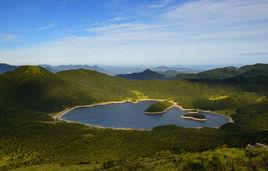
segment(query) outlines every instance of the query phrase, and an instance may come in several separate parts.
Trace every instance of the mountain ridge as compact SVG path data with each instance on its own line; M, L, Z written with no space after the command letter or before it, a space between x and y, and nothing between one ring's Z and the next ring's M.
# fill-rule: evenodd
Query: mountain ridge
M11 65L4 63L0 63L0 74L4 74L3 73L15 70L17 67L18 66Z
M246 65L239 68L233 67L232 66L230 67L217 68L215 69L209 70L195 74L179 74L171 78L172 79L192 79L203 80L207 79L212 80L216 79L217 80L221 80L233 78L238 77L249 71L254 72L254 71L260 73L263 71L268 70L268 64L262 64L258 63L256 64L250 65ZM256 74L255 76L257 76Z
M155 79L162 80L166 78L165 75L159 73L151 70L149 69L147 69L139 73L126 74L122 74L116 75L116 77L125 78L125 79L134 80L153 80Z

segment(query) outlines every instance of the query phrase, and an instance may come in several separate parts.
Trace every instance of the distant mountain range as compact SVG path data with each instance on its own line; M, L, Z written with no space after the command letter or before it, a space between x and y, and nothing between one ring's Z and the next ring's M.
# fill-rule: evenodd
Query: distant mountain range
M56 72L70 70L84 69L97 71L103 73L108 73L108 71L104 70L105 69L99 67L95 65L92 66L88 65L60 65L56 66L48 65L40 65L43 67L47 69L52 72Z
M232 78L236 77L247 78L259 77L260 76L264 77L268 76L268 64L256 64L254 65L248 65L238 68L234 67L230 67L218 68L202 72L196 73L181 73L177 71L172 70L162 71L158 71L158 72L147 69L140 73L124 74L117 75L117 77L119 77L132 80L146 80L157 79L161 80L168 79L175 80L179 79L204 80L223 80Z
M191 69L184 67L171 67L163 66L159 66L157 67L149 68L153 71L160 72L175 71L181 73L197 73L202 71L204 70L196 69Z
M12 71L16 69L17 67L18 66L9 65L4 63L0 63L0 74L3 73L10 71Z
M56 66L50 65L39 65L44 68L45 68L50 71L55 73L61 71L72 70L83 69L92 70L111 75L126 74L136 73L144 71L147 68L143 66L115 66L99 65L101 66L93 65L60 65ZM199 71L204 71L202 70L195 69L191 69L184 67L176 67L178 66L173 67L161 66L157 66L159 67L154 67L150 68L151 70L167 76L168 77L172 77L180 73L196 73ZM6 64L0 64L0 73L4 73L11 70L16 68L17 66L10 65Z
M141 72L146 69L145 67L141 66L112 66L104 65L100 65L98 66L106 70L107 72L106 74L112 75L125 74L130 74L136 72Z
M99 72L111 75L115 75L122 78L133 80L149 80L156 79L163 80L167 79L174 80L180 79L201 80L225 80L229 79L230 81L236 77L240 79L250 79L258 77L267 77L268 69L268 64L263 64L259 63L252 65L247 65L240 67L232 67L234 66L213 69L201 72L197 72L197 69L190 69L182 67L170 67L162 66L156 67L149 69L144 69L143 67L113 66L109 66L83 65L60 65L56 66L48 65L40 65L53 73L61 71L82 69L98 71ZM2 63L0 63L0 74L6 72L15 70L18 66L11 65Z

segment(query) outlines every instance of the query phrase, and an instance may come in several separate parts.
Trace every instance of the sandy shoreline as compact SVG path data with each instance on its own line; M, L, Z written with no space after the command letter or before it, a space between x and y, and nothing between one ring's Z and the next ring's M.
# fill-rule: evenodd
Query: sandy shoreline
M194 120L197 121L207 121L207 119L200 119L192 117L182 115L181 117L180 115L181 118Z
M164 100L156 99L141 99L136 101L128 100L118 101L104 102L98 103L87 105L75 106L70 108L66 108L66 109L53 115L53 118L56 120L63 120L62 117L69 112L73 110L81 108L85 108L97 106L112 104L116 104L129 103L135 103L133 104L138 103L144 101L162 101Z
M118 127L120 128L112 127L107 127L101 126L90 124L80 122L68 120L66 119L64 119L60 120L68 123L75 123L80 124L94 128L105 129L121 130L125 130L140 131L149 131L153 129L139 128L122 128Z
M104 102L87 105L75 106L70 108L66 108L66 109L62 111L52 115L52 116L54 120L63 121L70 123L77 123L88 126L96 128L106 129L123 130L136 130L140 131L151 130L153 129L144 129L126 128L119 128L109 127L105 127L89 124L79 122L63 119L62 117L68 113L69 112L73 110L81 108L85 108L97 106L112 104L131 103L138 103L144 101L166 101L162 99L140 99L136 101L128 100L118 101ZM173 107L176 107L184 111L190 111L195 110L201 112L208 112L212 114L219 115L229 118L230 123L234 123L234 122L231 117L226 116L222 114L216 113L212 111L207 110L191 109L186 109L179 105L175 102L170 102L174 104L173 105L166 109L165 112L158 113L156 114L161 114L166 112ZM157 113L150 113L152 115ZM199 129L203 127L197 127ZM218 128L220 127L216 127L214 128ZM189 118L184 118L187 119Z

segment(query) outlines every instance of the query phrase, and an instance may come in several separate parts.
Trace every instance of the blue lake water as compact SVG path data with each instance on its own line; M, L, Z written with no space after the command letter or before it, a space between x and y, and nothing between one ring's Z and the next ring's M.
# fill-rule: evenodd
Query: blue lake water
M64 120L74 121L86 124L97 126L116 128L123 128L146 129L150 129L158 126L167 125L176 125L184 127L192 128L197 127L218 127L230 122L230 119L227 117L206 112L201 113L206 116L207 120L208 121L202 122L180 118L180 116L186 114L186 112L176 107L172 108L164 114L158 115L147 115L143 112L155 101L145 101L137 103L127 103L115 104L99 105L91 107L85 108L76 109L69 112L65 115L63 117Z

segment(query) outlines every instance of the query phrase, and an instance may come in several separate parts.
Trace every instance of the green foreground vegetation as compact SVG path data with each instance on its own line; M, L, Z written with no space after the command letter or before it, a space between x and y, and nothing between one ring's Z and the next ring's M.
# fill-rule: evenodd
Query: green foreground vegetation
M166 101L160 101L155 103L148 107L145 111L145 113L153 113L151 114L158 113L163 113L174 104L169 101L165 100Z
M168 80L164 81L156 80L146 80L142 81L126 80L105 75L94 71L82 70L65 71L54 74L40 67L21 67L16 70L0 75L0 170L7 170L32 166L28 169L36 170L42 168L49 170L67 169L96 170L139 170L177 170L267 170L268 157L266 148L258 147L246 148L248 144L262 143L268 144L268 90L267 81L251 82L247 79L247 84L240 84L245 80L238 80L227 83L212 81L200 81ZM186 108L195 108L215 111L233 118L235 123L227 124L218 129L210 128L192 129L169 125L154 128L152 131L118 130L93 128L78 124L52 120L51 116L67 107L90 104L100 102L120 100L137 100L142 97L172 100Z
M124 162L118 162L116 161L108 162L102 166L98 164L94 165L69 165L65 166L57 165L48 165L34 166L26 168L17 169L16 171L31 171L54 170L71 170L75 171L80 170L93 170L102 169L108 166L112 170L120 170L124 169L131 170L179 170L183 171L186 170L231 170L235 171L248 170L265 170L267 167L268 150L261 148L248 148L244 149L226 148L222 148L211 151L208 151L200 153L192 153L172 154L168 151L162 151L149 158L147 157L143 157L139 158L132 163Z

